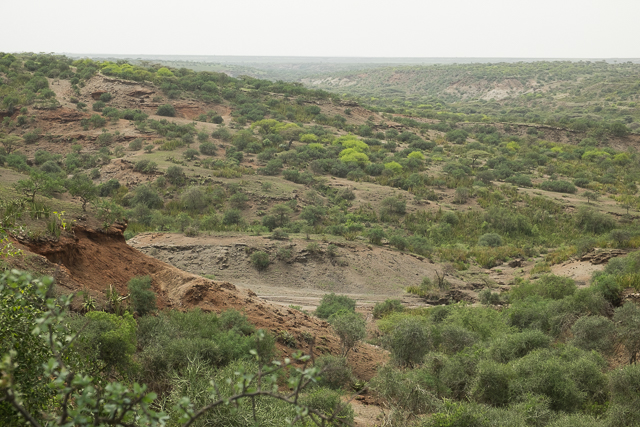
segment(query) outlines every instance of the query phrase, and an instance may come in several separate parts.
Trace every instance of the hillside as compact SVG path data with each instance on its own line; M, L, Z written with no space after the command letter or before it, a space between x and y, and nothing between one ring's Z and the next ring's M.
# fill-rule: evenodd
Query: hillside
M203 362L214 376L239 364L252 370L247 353L259 341L257 327L268 331L273 356L289 357L315 340L315 355L344 370L338 385L321 386L322 403L368 386L363 403L384 408L383 420L390 425L434 425L439 416L508 417L523 425L525 403L546 416L538 425L571 425L574 416L613 424L631 408L616 377L633 374L635 304L640 284L638 273L640 158L637 153L634 65L564 63L432 66L437 74L419 77L425 68L397 69L383 79L416 92L398 104L387 98L365 102L296 84L173 68L35 54L1 55L0 66L0 144L0 222L3 270L18 268L56 277L56 293L83 291L85 298L71 307L69 325L79 326L77 319L109 315L114 326L130 315L137 341L122 363L77 344L95 372L110 372L110 379L145 382L164 399L179 398L185 378ZM563 109L566 96L584 106L601 105L600 118L573 117L565 121L548 112L552 103ZM135 309L136 284L148 282L157 299L158 313ZM339 331L341 316L353 316L346 326L363 324L363 333L345 355L345 338ZM533 380L550 371L563 373L559 395ZM444 97L442 104L414 105L419 87L438 89L424 98ZM379 412L355 403L362 425L376 425ZM324 321L311 313L333 297L347 305L344 313L336 302ZM506 97L489 102L479 98L493 97L507 80ZM488 114L521 104L522 113ZM496 388L481 385L495 376L503 382ZM88 329L87 341L105 326L96 324ZM286 391L288 376L283 373L276 385ZM474 103L490 110L462 111ZM285 419L270 408L264 417ZM554 120L538 120L529 115L543 113ZM427 390L411 401L414 389Z

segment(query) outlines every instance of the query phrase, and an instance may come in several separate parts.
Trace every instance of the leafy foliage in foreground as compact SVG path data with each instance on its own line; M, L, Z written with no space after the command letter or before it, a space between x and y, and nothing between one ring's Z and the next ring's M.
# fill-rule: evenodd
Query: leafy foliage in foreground
M159 317L144 317L138 344L155 354L157 364L169 355L159 355L159 341L167 338L155 332L172 333L182 346L179 362L153 374L167 375L167 398L158 403L156 393L148 391L148 387L131 381L131 376L150 377L148 372L135 373L135 363L129 358L136 348L136 323L127 312L124 317L103 312L89 312L78 334L69 329L68 312L73 296L51 297L52 278L40 280L15 270L0 275L0 318L3 326L12 326L12 334L3 334L0 343L0 419L3 425L62 426L146 425L151 426L178 425L223 425L252 423L258 425L342 425L353 423L353 409L342 403L338 394L331 390L320 388L307 391L320 380L321 368L313 366L310 357L297 353L294 357L302 367L293 367L290 360L265 364L263 355L273 350L273 341L265 340L266 333L254 329L238 312L228 312L219 317L198 312L186 313L168 312ZM207 360L208 351L223 343L237 353L225 361L218 358ZM280 393L277 382L291 372L288 381L290 391ZM243 348L236 345L248 333L246 343L253 342L243 357L238 354ZM106 368L121 381L110 382L101 372ZM202 343L212 343L207 350Z

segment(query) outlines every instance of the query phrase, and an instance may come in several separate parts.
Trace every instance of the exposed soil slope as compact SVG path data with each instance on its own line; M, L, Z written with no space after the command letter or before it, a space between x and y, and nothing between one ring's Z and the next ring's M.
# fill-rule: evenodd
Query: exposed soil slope
M306 350L308 345L304 338L308 333L316 339L315 355L326 353L338 354L340 350L339 340L332 332L328 323L300 311L272 304L259 297L252 291L225 281L213 281L181 270L144 254L126 243L122 234L124 226L112 227L105 231L79 225L74 228L74 236L63 237L57 242L32 243L27 241L21 242L27 250L43 257L38 257L43 270L54 269L59 288L69 291L89 290L93 296L100 297L103 290L111 285L122 294L127 293L126 284L133 276L150 275L153 280L153 287L158 296L158 304L160 308L188 309L199 308L206 311L220 312L229 309L242 311L256 327L271 331L276 336L285 329L296 338L296 347ZM363 343L358 346L357 351L350 354L349 359L357 376L365 380L370 379L375 373L379 364L386 360L386 353L377 347ZM295 349L279 345L283 355L290 355Z

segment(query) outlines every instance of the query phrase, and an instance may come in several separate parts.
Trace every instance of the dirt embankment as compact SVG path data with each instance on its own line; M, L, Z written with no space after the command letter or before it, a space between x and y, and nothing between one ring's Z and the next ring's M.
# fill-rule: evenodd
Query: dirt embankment
M406 287L419 285L425 276L435 280L436 270L442 270L442 265L436 265L426 258L388 248L353 242L334 242L333 253L328 247L333 243L300 239L280 241L261 236L236 235L187 237L183 235L170 233L144 233L133 238L127 243L143 252L183 270L200 275L214 275L216 279L225 280L250 289L265 299L287 305L291 304L301 306L305 309L315 309L324 294L332 292L349 295L365 310L369 309L377 302L390 298L401 299L405 306L425 306L425 301L405 292ZM271 262L265 270L257 270L251 262L250 255L256 251L263 251L269 254ZM455 278L449 277L452 282L458 282Z
M297 310L273 304L259 297L251 290L239 287L227 281L215 281L186 272L144 254L126 243L123 236L124 226L115 226L103 231L78 224L71 235L61 237L58 241L37 242L21 241L26 253L25 257L36 258L43 271L53 271L60 290L65 292L87 290L101 301L104 290L111 285L122 294L127 294L126 283L135 276L150 275L153 280L153 288L158 296L159 308L171 308L183 310L197 308L207 311L219 312L229 309L242 311L256 327L271 331L276 336L285 329L296 338L296 347L303 350L308 349L308 337L315 337L315 354L339 354L340 343L327 322ZM372 345L363 343L348 357L355 374L362 379L368 380L375 374L377 367L387 359L386 352ZM283 356L291 354L295 349L279 344Z

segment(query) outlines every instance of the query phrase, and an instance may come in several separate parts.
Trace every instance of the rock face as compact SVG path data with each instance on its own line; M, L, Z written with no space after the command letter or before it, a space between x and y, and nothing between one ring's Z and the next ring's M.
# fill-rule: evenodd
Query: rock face
M95 100L98 100L102 94L107 93L107 92L103 90L98 90L100 91L95 91L91 93L91 97Z
M603 251L594 250L584 255L579 259L582 261L588 261L595 265L607 263L610 259L619 256L624 255L628 252L618 249L612 249L610 250L601 250Z

